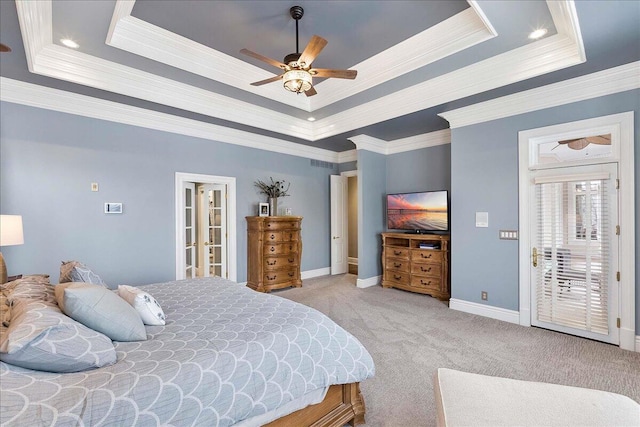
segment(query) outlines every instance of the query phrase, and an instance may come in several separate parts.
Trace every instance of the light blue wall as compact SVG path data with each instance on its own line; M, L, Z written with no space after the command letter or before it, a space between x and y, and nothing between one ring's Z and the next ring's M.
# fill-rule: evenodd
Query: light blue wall
M636 256L640 255L640 174L638 170L640 163L640 90L630 91L461 128L453 129L451 150L452 244L451 269L453 298L490 305L512 310L518 310L518 266L517 241L498 240L498 229L518 229L518 131L629 111L635 111L635 134ZM640 264L636 257L636 331L640 330ZM485 211L489 213L489 228L475 228L475 211ZM489 292L489 301L483 302L480 297L481 289Z
M446 144L427 148L389 155L387 157L387 180L386 184L388 193L429 191L442 190L450 190L451 184L451 175L450 171L451 159L451 151L450 144Z
M386 230L384 212L386 189L386 159L384 155L364 150L358 150L358 203L360 208L358 212L358 220L360 224L358 235L358 278L365 279L381 275L381 242L380 233Z
M309 159L194 138L8 103L0 103L0 213L23 215L25 244L1 248L11 274L28 273L44 273L52 275L52 282L57 282L60 260L77 259L92 267L109 284L141 284L175 279L175 229L174 186L175 172L184 172L237 177L237 261L238 281L246 281L246 215L255 215L257 202L265 201L252 184L257 179L280 178L291 182L290 196L280 199L279 206L292 208L293 214L303 216L303 246L302 271L329 267L330 260L329 235L329 175L336 170L311 166ZM108 215L103 213L103 202L123 202L124 215ZM91 181L99 183L99 192L90 192Z

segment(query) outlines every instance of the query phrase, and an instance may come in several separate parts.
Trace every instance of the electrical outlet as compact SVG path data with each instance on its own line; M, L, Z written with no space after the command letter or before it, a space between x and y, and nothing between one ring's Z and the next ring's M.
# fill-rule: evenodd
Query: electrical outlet
M482 291L481 294L481 299L485 301L488 300L488 293L486 291Z

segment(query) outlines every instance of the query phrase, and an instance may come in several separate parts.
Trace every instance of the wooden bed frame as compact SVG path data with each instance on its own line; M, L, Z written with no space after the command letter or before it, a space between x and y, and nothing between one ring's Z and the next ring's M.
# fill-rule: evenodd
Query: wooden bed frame
M365 403L360 391L359 382L340 385L334 385L330 386L325 398L322 402L309 406L278 419L266 425L265 427L313 426L314 427L341 427L348 423L352 426L364 423L365 407Z

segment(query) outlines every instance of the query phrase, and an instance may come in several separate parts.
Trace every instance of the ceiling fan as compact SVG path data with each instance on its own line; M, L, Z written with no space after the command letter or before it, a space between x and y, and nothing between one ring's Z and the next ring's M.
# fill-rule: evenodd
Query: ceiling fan
M570 149L577 150L581 150L585 148L590 144L601 145L611 145L611 137L608 133L607 135L601 135L582 138L558 141L558 146L554 147L554 149L561 145L567 145Z
M302 18L304 11L301 6L294 6L290 8L290 15L296 22L296 53L287 54L282 62L277 61L246 49L241 49L241 53L252 57L279 68L283 70L282 74L250 84L254 86L259 86L283 79L285 89L297 93L304 92L306 96L312 96L317 94L312 84L312 76L331 78L356 79L357 70L343 70L312 68L312 64L327 43L325 39L316 35L313 36L302 53L299 53L298 34L298 21Z
M0 52L3 53L11 52L11 48L8 46L4 44L0 43Z

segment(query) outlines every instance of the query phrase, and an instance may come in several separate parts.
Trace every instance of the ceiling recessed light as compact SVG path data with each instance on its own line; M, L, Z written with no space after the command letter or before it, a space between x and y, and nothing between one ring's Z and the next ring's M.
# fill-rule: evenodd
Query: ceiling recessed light
M543 28L539 29L538 29L531 32L528 37L530 39L538 39L542 37L547 33L547 29Z
M315 117L308 117L307 120L311 122L314 122L316 120Z
M79 48L79 44L74 41L73 40L64 38L59 41L64 45L70 48L76 49Z

